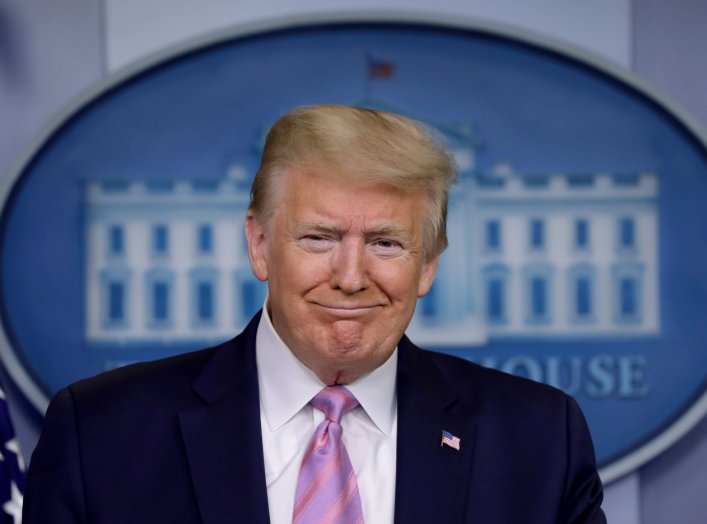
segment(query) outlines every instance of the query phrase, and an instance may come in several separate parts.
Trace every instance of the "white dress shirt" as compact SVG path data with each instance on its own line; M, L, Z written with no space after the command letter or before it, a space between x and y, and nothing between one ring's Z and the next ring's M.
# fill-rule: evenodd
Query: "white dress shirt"
M324 418L323 413L310 405L309 401L325 386L316 375L293 355L275 331L265 307L258 328L256 342L256 354L260 399L260 413L269 511L271 524L291 524L297 480L304 452L316 428ZM359 402L359 406L342 417L343 439L357 477L365 524L389 524L393 523L396 470L397 402L395 388L397 361L397 348L392 356L380 367L347 386Z

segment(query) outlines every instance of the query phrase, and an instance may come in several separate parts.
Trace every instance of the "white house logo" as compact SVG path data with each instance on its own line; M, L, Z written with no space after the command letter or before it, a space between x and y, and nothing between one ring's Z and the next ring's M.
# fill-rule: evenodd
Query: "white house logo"
M605 478L611 480L659 452L671 423L704 404L707 369L705 299L693 290L707 287L704 202L707 198L707 152L699 136L630 78L611 78L598 64L478 29L390 22L305 26L239 36L171 59L120 80L76 109L38 146L34 155L10 181L0 224L0 296L5 340L0 348L6 366L31 400L41 408L51 394L71 381L126 363L193 349L234 336L262 304L266 287L251 275L242 231L249 190L265 129L284 111L297 105L321 102L351 103L401 112L435 126L460 165L461 176L451 201L448 225L450 240L431 293L420 301L408 334L419 344L560 387L577 397L590 423Z
M654 335L659 332L657 240L657 176L653 173L517 174L506 164L487 174L475 171L475 151L471 145L448 136L461 169L461 182L453 197L448 227L454 238L430 295L421 302L409 332L420 343L468 346L512 337L577 338ZM86 337L89 342L127 344L190 342L225 338L242 328L263 303L263 288L251 274L242 232L251 177L255 176L236 164L221 179L122 179L85 182L86 248Z
M242 170L234 169L223 179L190 180L186 179L89 181L85 186L86 241L85 306L86 339L90 343L137 344L187 342L205 343L232 337L261 306L264 298L262 285L252 276L242 233L250 180Z

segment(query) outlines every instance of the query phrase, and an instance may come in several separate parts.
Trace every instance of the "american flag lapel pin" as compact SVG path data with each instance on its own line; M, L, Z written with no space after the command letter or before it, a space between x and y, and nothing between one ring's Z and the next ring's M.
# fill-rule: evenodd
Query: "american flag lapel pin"
M440 447L445 445L450 447L460 452L460 437L455 436L448 432L444 430L442 430L441 442Z

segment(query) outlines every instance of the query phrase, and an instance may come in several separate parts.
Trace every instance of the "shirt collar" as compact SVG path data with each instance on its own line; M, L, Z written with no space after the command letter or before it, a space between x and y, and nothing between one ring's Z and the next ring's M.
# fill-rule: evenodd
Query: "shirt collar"
M275 331L268 313L266 301L256 335L256 356L260 398L264 414L271 432L275 432L293 417L325 386L312 371L296 358ZM390 358L381 366L346 386L355 396L363 409L380 431L387 435L392 433L397 403L395 390L397 365L397 347Z

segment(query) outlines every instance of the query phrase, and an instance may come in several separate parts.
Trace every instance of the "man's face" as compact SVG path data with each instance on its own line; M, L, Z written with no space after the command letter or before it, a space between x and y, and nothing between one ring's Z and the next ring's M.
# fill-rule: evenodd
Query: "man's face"
M263 225L249 212L246 223L250 261L257 278L268 281L270 314L276 331L298 359L311 369L326 384L346 384L378 367L388 359L411 319L417 299L429 291L437 266L437 257L425 260L423 252L423 218L426 208L424 195L407 193L382 185L356 185L317 173L292 170L285 174L273 216Z

